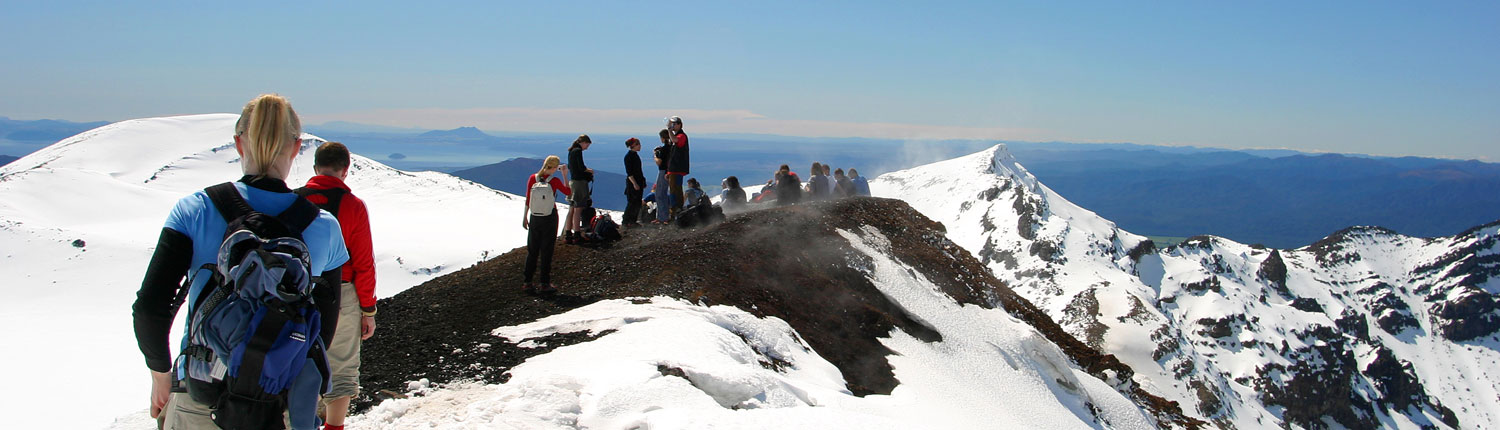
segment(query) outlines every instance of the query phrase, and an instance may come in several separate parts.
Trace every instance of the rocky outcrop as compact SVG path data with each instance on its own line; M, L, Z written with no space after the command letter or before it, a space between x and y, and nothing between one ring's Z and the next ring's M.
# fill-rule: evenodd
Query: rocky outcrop
M1272 289L1278 293L1285 299L1293 299L1295 298L1286 285L1288 273L1288 269L1283 259L1279 250L1272 250L1269 257L1262 262L1256 276L1265 281Z
M1432 321L1440 335L1453 341L1462 342L1492 335L1500 330L1500 309L1497 305L1496 295L1475 287L1463 286L1448 294L1448 298L1431 306Z
M1378 401L1384 404L1385 409L1399 411L1414 409L1426 409L1441 417L1443 423L1451 427L1459 428L1459 423L1453 411L1437 402L1429 396L1414 371L1411 363L1397 359L1389 349L1381 347L1375 351L1375 358L1364 368L1364 373L1370 377L1380 394Z
M1371 405L1355 391L1360 375L1353 353L1342 340L1342 336L1330 328L1321 327L1298 334L1297 338L1311 341L1312 345L1292 350L1283 354L1291 365L1273 364L1262 367L1257 373L1267 375L1255 381L1264 404L1285 407L1283 418L1287 423L1304 428L1327 428L1323 421L1325 417L1348 428L1376 428L1377 424L1371 416L1361 411L1371 411Z

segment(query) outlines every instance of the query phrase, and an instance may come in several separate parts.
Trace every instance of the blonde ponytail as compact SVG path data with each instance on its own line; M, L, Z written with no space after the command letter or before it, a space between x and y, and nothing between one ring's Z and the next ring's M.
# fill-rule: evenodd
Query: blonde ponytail
M246 104L235 127L235 135L241 139L244 151L242 164L247 174L254 174L258 177L273 176L285 176L285 172L275 172L275 164L291 144L301 137L300 120L289 102L284 98L275 94L263 94Z
M559 156L554 155L549 155L544 161L543 166L539 170L535 176L541 177L545 171L549 168L553 168L557 167L561 164Z

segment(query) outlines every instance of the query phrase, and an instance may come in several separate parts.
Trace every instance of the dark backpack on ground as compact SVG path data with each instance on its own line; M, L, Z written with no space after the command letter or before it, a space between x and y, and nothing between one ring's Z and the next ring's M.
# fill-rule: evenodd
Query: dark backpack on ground
M211 276L190 311L187 343L178 359L186 361L186 390L194 400L212 406L211 418L221 429L282 429L290 388L298 378L320 377L319 394L327 391L329 374L320 332L321 316L313 301L312 290L320 280L310 272L309 252L300 234L318 218L318 208L303 198L296 199L290 207L274 217L254 210L229 182L205 190L228 225L215 262L203 266Z
M684 209L679 215L677 221L677 225L682 228L690 228L703 225L708 225L723 221L725 218L722 208L712 205L710 200L705 196L696 203Z
M607 214L601 214L592 218L590 224L588 231L584 233L586 238L590 241L595 242L607 242L620 240L622 236L619 230L618 224Z

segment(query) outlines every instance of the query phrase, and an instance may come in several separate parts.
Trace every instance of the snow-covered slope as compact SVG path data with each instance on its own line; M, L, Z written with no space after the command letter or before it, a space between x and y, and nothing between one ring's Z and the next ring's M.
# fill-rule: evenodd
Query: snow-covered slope
M238 115L214 114L124 121L81 133L0 168L0 283L7 298L0 301L0 344L8 345L0 366L12 370L6 410L39 410L47 413L10 414L18 428L36 428L59 423L65 413L70 426L101 427L113 418L146 405L149 380L135 343L129 309L168 211L179 198L200 188L241 177L231 132ZM370 208L380 297L387 297L425 281L523 245L525 231L519 227L522 200L442 173L398 171L355 154L348 183ZM288 183L297 188L311 176L312 150L323 140L304 134L304 145ZM90 393L87 407L58 405L85 390ZM359 142L347 142L357 153Z
M871 183L876 196L901 198L926 215L945 224L953 240L983 260L996 275L1039 306L1081 340L1130 364L1144 388L1179 402L1220 427L1271 428L1286 424L1300 427L1483 428L1500 421L1499 314L1500 224L1490 224L1453 237L1430 239L1411 238L1378 228L1351 228L1305 248L1275 251L1205 235L1164 250L1061 198L1036 180L1000 145L972 155L881 176Z

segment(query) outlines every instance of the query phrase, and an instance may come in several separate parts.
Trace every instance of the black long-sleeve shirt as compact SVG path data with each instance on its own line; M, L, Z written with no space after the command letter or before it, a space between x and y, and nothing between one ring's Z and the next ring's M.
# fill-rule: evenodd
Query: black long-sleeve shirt
M588 167L584 164L583 153L584 149L579 146L575 146L569 149L567 165L568 165L568 172L572 180L577 181L593 181L593 174L588 171Z
M642 168L642 162L636 151L627 151L624 159L624 163L627 177L634 179L635 186L645 188L646 180ZM627 182L627 191L634 191L629 182Z
M672 148L670 145L664 143L660 146L654 149L654 155L656 162L659 171L666 171L671 158Z

